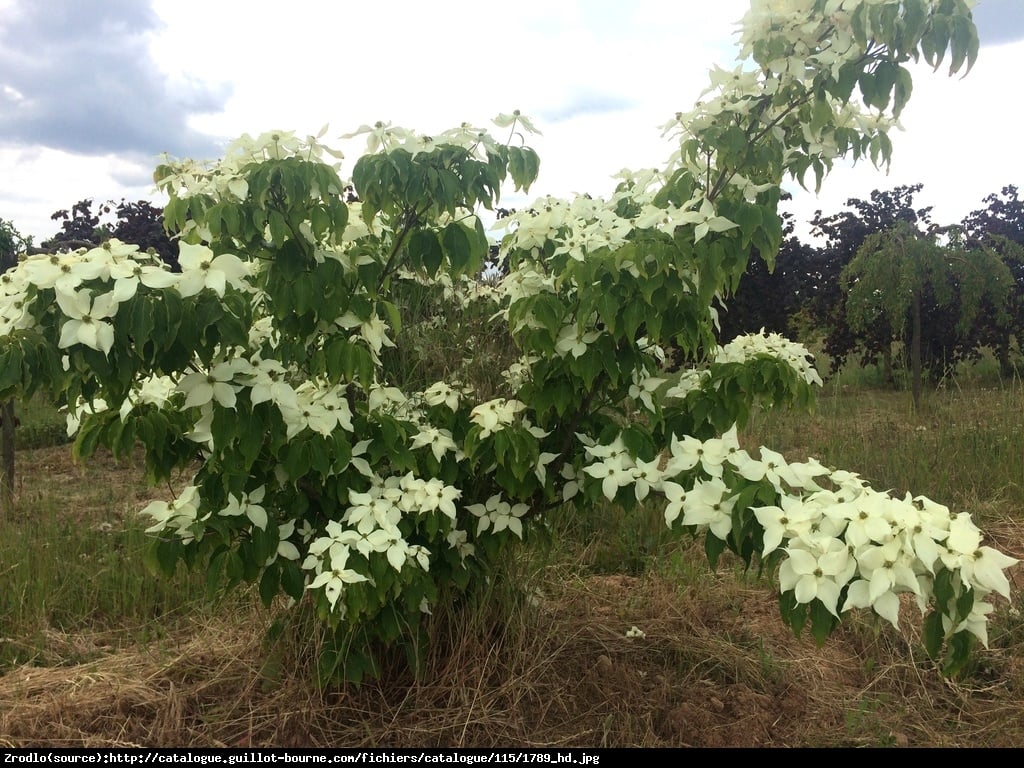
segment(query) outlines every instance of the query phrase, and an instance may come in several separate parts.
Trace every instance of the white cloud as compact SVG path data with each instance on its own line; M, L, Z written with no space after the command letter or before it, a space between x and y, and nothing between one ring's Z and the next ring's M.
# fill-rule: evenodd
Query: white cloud
M0 186L0 199L2 203L2 218L13 222L23 235L34 235L36 243L56 233L60 226L49 217L58 210L68 210L78 201L89 198L95 201L157 199L152 181L152 168L115 156L83 156L46 148L18 149L0 147L0 165L5 171Z
M159 152L187 133L206 140L196 152L208 152L246 131L254 135L274 127L315 134L326 121L330 138L381 119L433 134L466 120L481 126L497 113L519 109L533 118L545 135L530 140L541 154L541 177L530 194L608 193L620 168L661 165L672 149L657 130L678 110L688 110L706 85L709 67L735 61L735 25L749 5L745 0L723 0L699 4L658 0L524 0L508 5L461 0L393 0L388 3L297 0L272 5L208 0L154 0L151 13L138 13L148 26L132 37L132 51L145 51L147 78L131 80L162 93L133 100L132 104L153 104L159 117L177 103L177 121L151 119L133 135L153 144L133 154L106 149L96 156L0 142L0 216L40 239L57 231L48 215L83 198L148 199L162 205L146 180ZM935 206L934 220L949 224L981 205L982 198L1009 183L1024 183L1024 168L1005 95L1008 79L1024 56L1024 42L983 48L974 72L963 81L923 71L916 75L914 95L904 116L907 133L894 135L894 162L889 177L865 164L836 171L819 197L801 192L791 207L803 222L818 208L836 213L850 197L867 198L872 190L923 182L918 203ZM89 114L96 137L122 135L118 114L107 109ZM0 75L0 103L13 100L16 81ZM32 0L0 0L6 18L11 18ZM349 170L361 143L349 145ZM502 200L505 206L525 203L521 196ZM54 137L63 128L54 114Z

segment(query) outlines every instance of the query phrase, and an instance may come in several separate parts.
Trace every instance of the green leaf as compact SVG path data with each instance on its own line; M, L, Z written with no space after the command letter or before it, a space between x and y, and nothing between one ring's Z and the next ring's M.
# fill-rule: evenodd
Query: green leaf
M963 668L969 659L971 650L974 640L974 636L965 630L955 634L949 639L946 659L943 668L943 674L951 677L957 675Z
M621 330L622 334L629 340L635 340L638 336L638 332L640 328L644 323L645 317L649 309L645 304L637 297L625 303L622 313L622 322L623 326Z
M100 444L103 430L103 419L96 416L86 415L83 419L72 449L72 454L76 461L87 458L93 455Z
M283 246L290 241L290 240L292 233L287 221L279 211L275 210L270 210L268 218L268 223L272 240L276 246ZM297 241L291 240L297 246Z
M794 590L788 590L780 595L779 605L783 621L791 627L796 637L799 637L806 623L807 617L807 605L797 602Z
M944 639L944 632L942 619L944 614L937 610L931 612L925 619L923 625L923 640L926 651L930 658L934 659L938 658Z
M536 152L528 147L522 147L508 146L509 160L509 171L514 183L516 191L528 192L530 186L536 179L539 173L539 158Z
M422 267L432 277L436 276L444 257L444 251L435 231L428 229L419 229L412 233L409 241L408 250L410 261L410 266L414 269Z
M278 542L278 530L276 525L270 524L263 529L253 526L251 542L253 558L258 564L264 563L276 554Z
M259 413L253 412L240 419L237 436L239 450L243 458L245 471L248 472L258 457L266 439L265 424Z
M309 472L312 465L308 442L308 438L300 436L293 440L288 446L284 463L284 467L290 480L295 481L303 477Z
M597 301L600 319L605 325L609 333L616 336L618 329L619 321L620 303L618 297L610 292L605 292Z
M312 469L325 478L331 474L332 460L331 453L322 437L318 436L308 443L308 447L310 456L310 464Z
M332 202L331 209L333 220L334 238L340 241L348 222L349 213L347 205L342 201Z
M155 548L156 552L156 560L159 566L160 571L167 577L173 576L181 551L182 543L177 539L166 539L158 541Z
M820 600L814 599L810 604L811 630L812 635L819 646L822 646L839 622L836 618Z
M147 296L138 296L130 303L129 326L131 336L134 343L133 347L137 355L142 357L144 345L150 342L154 325L152 299Z
M936 574L933 584L933 591L937 604L941 606L947 605L955 597L955 593L952 584L953 573L945 568L941 568Z
M975 602L976 591L972 589L964 589L958 597L956 601L956 615L952 617L955 623L958 624L966 619L970 614Z
M959 71L966 61L968 65L966 69L969 73L977 57L979 49L979 41L976 27L969 18L960 15L952 17L952 32L950 41L952 54L949 74L951 75Z
M349 347L353 343L346 339L336 336L325 345L324 355L327 377L332 384L338 384L345 375L345 369Z
M157 552L159 541L151 541L145 548L143 552L143 564L147 572L153 576L164 576L162 570Z
M621 431L621 438L630 455L645 461L650 461L657 452L653 439L648 429L639 424L631 424Z
M377 305L378 315L382 311L387 317L387 321L395 334L400 333L402 329L402 319L399 308L391 301L379 301Z
M241 581L245 572L245 564L241 556L238 551L231 551L227 553L225 560L225 574L228 580L228 587L233 586Z
M221 549L216 554L212 556L207 567L206 578L205 583L207 596L212 599L216 596L222 584L224 572L224 564L227 554L227 549Z
M374 377L374 363L369 349L360 344L349 344L343 365L347 380L357 382L367 389L372 386Z
M562 327L565 308L564 303L558 296L548 293L541 293L529 299L534 317L548 332L553 340L556 339Z
M508 430L504 430L495 433L492 439L495 457L499 464L503 465L507 464L506 455L512 447L511 442L511 438Z
M894 95L893 116L898 118L904 107L911 97L913 89L913 82L911 74L905 67L899 66L897 69L897 76L894 88Z
M570 362L571 370L583 378L585 384L588 390L592 388L595 382L604 369L603 353L595 346L591 345L583 355L576 359Z
M732 215L732 220L739 226L745 242L749 242L757 230L762 224L764 216L761 208L754 204L744 203Z
M109 428L108 444L114 457L118 459L131 455L135 446L136 430L136 423L134 419L130 418L126 420L114 419Z
M329 474L342 471L349 466L352 456L352 447L343 431L337 429L330 439L330 453L331 465L329 469L325 474Z
M710 530L705 533L704 547L707 558L711 568L716 568L719 557L726 548L726 541L717 537Z
M944 57L949 43L950 33L947 17L937 14L933 18L931 31L922 38L921 44L927 63L936 69L940 66Z
M230 445L234 440L238 429L242 426L241 421L233 409L225 408L213 405L213 417L210 429L215 445Z
M374 363L369 349L358 341L354 342L340 337L335 337L328 344L324 351L328 377L332 382L337 383L341 381L358 382L369 389L373 382Z
M259 585L259 591L260 597L264 605L269 607L278 593L281 580L280 565L279 567L277 560L266 567Z
M21 382L22 353L20 347L14 345L10 345L0 351L0 393L5 399L14 392L14 388Z
M876 81L874 75L870 72L866 70L859 74L858 83L865 105L869 107L873 106L875 101L877 90Z
M463 273L470 264L473 256L471 240L464 226L456 221L445 227L442 233L441 242L444 252L454 272Z
M876 69L874 75L874 84L873 103L868 106L875 106L882 110L886 109L890 101L891 94L898 77L897 66L887 61L880 61Z
M302 599L305 589L305 577L301 569L297 563L287 561L282 565L280 577L281 586L287 595L296 600Z

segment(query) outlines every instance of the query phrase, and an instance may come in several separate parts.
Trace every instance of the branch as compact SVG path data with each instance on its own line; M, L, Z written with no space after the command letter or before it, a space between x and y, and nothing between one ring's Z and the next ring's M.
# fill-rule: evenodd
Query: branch
M58 242L48 247L29 246L25 251L26 255L50 255L66 251L76 250L80 248L92 249L99 246L97 243L87 240L72 239Z
M589 412L589 408L595 396L598 392L599 386L607 375L604 371L601 371L590 390L589 390L579 408L575 411L571 423L567 426L562 448L557 457L547 471L558 475L570 454L576 430L583 417ZM561 501L535 504L531 504L531 509L522 517L526 519L549 509L559 506ZM535 498L542 492L538 491Z
M429 208L429 202L426 207L421 211L406 211L403 226L396 239L381 274L377 287L379 292L388 276L398 269L395 263L397 256L403 245L405 240L409 235Z

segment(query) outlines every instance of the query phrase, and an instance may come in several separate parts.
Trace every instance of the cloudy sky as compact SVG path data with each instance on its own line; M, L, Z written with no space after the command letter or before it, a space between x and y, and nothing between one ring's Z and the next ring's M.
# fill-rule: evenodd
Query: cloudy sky
M608 193L619 169L660 166L671 151L657 129L677 111L689 109L705 86L710 65L734 66L736 25L749 0L521 0L501 4L476 0L392 0L388 2L295 0L277 3L227 0L0 0L0 216L39 241L57 231L49 215L84 198L163 201L152 187L151 173L160 153L213 159L234 136L277 128L312 134L329 122L328 139L379 119L432 134L466 121L482 125L498 113L520 108L544 133L531 141L542 157L541 178L530 194ZM977 64L966 80L917 69L913 97L903 117L905 132L894 135L894 160L888 176L867 164L836 171L817 197L796 188L791 210L804 222L817 210L840 211L846 199L903 184L924 184L916 203L933 206L937 223L954 223L982 205L982 198L1009 184L1024 186L1024 154L1020 150L1019 74L1024 56L1024 0L980 0L975 12L983 47ZM334 141L349 154L342 174L349 172L360 148ZM507 197L503 205L522 205L528 199Z

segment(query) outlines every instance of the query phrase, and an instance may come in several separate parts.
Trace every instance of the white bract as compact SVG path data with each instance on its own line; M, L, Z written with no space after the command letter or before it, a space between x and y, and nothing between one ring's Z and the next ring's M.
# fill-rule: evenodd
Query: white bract
M197 371L186 375L177 385L178 390L186 394L185 407L201 407L212 401L226 408L235 407L237 386L233 380L240 374L246 374L250 372L251 367L247 361L236 359L217 363L210 367L208 371Z
M249 269L236 255L226 253L215 256L210 247L182 242L180 246L179 262L182 272L176 286L183 297L190 297L205 289L213 290L218 296L223 296L227 285L240 289L244 288Z
M65 293L60 291L56 293L57 304L68 319L62 326L58 347L67 348L77 344L82 344L108 354L114 343L114 327L107 320L116 314L119 302L113 293L107 293L94 297L89 289Z

